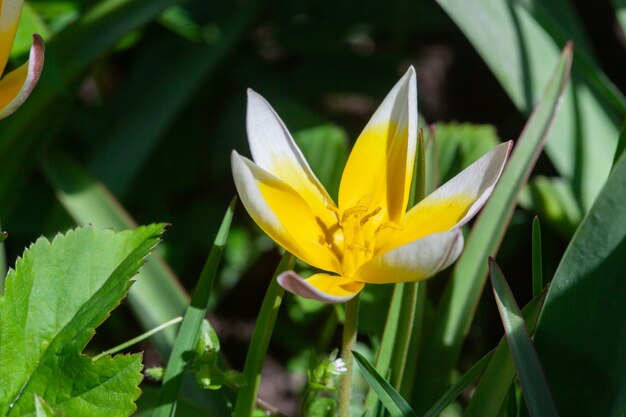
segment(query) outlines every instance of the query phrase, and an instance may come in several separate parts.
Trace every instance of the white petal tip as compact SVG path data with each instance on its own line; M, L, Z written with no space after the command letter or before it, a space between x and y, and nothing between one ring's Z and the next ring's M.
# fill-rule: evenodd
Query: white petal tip
M305 298L311 299L325 303L333 304L342 303L348 301L356 296L357 293L344 297L340 297L332 296L321 291L310 284L306 280L302 278L293 271L286 271L279 275L277 278L278 283L287 291Z

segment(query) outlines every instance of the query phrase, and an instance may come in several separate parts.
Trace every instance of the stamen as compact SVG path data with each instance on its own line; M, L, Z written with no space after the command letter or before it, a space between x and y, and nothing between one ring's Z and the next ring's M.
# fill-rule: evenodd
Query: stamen
M363 226L373 217L377 215L381 210L381 207L377 207L377 208L363 217L360 221L360 225Z
M372 251L368 248L362 245L355 243L354 243L347 245L347 247L348 250L353 250L368 253Z
M387 222L378 226L375 232L375 236L376 235L383 230L387 229L391 229L400 231L404 229L402 226L394 222Z

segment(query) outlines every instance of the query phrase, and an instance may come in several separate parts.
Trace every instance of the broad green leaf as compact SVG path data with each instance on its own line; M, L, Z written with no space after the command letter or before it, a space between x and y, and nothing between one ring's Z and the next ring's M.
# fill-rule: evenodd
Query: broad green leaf
M19 190L31 170L44 143L54 138L73 100L72 92L77 86L84 75L97 58L110 49L124 36L152 19L169 6L179 3L182 0L105 0L96 3L91 9L56 35L46 46L46 61L40 81L27 101L12 117L4 119L0 122L0 192L5 198L0 199L0 213L4 214L10 209Z
M529 113L545 82L549 77L554 64L558 61L559 50L569 39L574 39L577 50L571 90L564 97L561 114L556 120L553 138L546 146L546 151L558 171L570 184L581 206L585 209L589 208L609 173L609 166L605 163L614 153L618 126L626 109L626 100L616 87L610 82L590 56L581 34L585 32L573 21L571 7L567 2L518 1L514 2L495 0L438 0L438 2L456 23L485 61L519 110L525 113Z
M257 15L258 7L247 7L237 11L233 18L221 23L218 29L220 34L219 41L211 45L183 42L154 43L152 47L144 48L119 97L113 105L113 119L121 123L113 123L110 129L103 133L100 141L104 144L95 150L90 165L90 171L110 188L115 195L120 196L126 192L132 181L171 124L180 114L201 85L216 72L237 45L246 31ZM168 9L168 16L181 8ZM168 57L168 63L162 63L164 55ZM111 170L111 161L116 161L115 168Z
M365 379L392 417L418 417L410 406L400 395L378 372L362 355L353 350L354 357Z
M185 313L184 318L178 333L164 373L162 388L157 405L153 413L155 417L173 415L176 407L179 390L187 363L184 358L185 353L194 349L200 333L215 280L220 259L227 239L236 200L233 200L227 210L214 242L212 249L199 278L190 303Z
M293 268L295 261L294 255L285 252L271 280L263 301L248 350L244 366L243 375L245 383L239 390L232 417L248 417L254 412L258 390L260 385L262 368L278 313L285 290L278 283L276 278L280 273Z
M91 225L99 229L121 230L135 227L136 223L109 191L101 184L97 182L75 163L68 159L59 157L48 160L44 166L46 175L54 188L59 201L79 226ZM188 297L178 280L169 267L157 253L140 273L140 279L129 291L129 303L144 330L149 330L182 314L188 303ZM175 329L169 328L154 336L156 346L164 358L168 356L176 334Z
M462 417L497 417L509 392L515 376L515 371L507 339L504 335L495 350L487 367ZM533 333L548 290L544 290L538 294L522 309L522 314L528 328L529 332Z
M428 359L418 363L418 376L415 391L416 412L424 412L445 390L449 376L456 363L465 335L468 330L485 283L487 271L486 258L496 253L515 205L519 191L528 177L545 141L567 83L572 55L571 47L567 47L564 51L541 101L536 108L525 127L493 193L474 226L465 244L465 249L454 268L450 284L446 289L436 312L432 326L425 337L420 356Z
M626 285L624 263L626 246L626 156L622 154L593 206L587 214L569 245L553 278L535 336L535 344L554 397L556 405L564 416L595 416L608 415L619 395L623 395L626 364L626 328L622 320L626 315ZM610 158L603 162L610 164Z
M494 260L490 258L489 263L490 275L497 306L502 320L516 370L519 378L526 403L531 417L557 417L558 413L555 407L548 385L535 349L533 345L524 320L511 291L502 272Z
M332 197L336 200L338 193L339 185L343 169L348 157L348 139L344 130L332 124L327 124L299 131L294 134L294 139L305 156L311 167L320 181Z
M52 407L67 415L113 416L129 416L135 409L134 401L138 397L142 366L140 354L109 356L93 361L81 353L97 327L121 301L130 287L138 270L144 263L146 257L159 241L165 226L158 224L123 232L97 231L90 228L77 229L56 237L52 242L42 237L27 249L7 277L5 293L0 305L0 379L0 416L22 416L35 412L34 396L38 395Z

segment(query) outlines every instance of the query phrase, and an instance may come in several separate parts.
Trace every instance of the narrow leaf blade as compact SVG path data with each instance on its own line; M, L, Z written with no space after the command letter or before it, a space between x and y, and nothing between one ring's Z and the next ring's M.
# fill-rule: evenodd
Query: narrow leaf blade
M364 377L372 389L385 407L393 417L418 417L406 401L400 395L378 372L362 355L353 350L354 357Z
M497 305L500 313L515 366L519 377L523 392L531 417L557 417L558 413L555 406L540 362L530 337L520 310L502 272L494 260L490 257L489 264L491 281Z
M428 335L424 340L422 356L430 359L420 363L418 370L419 377L415 389L416 410L420 412L425 411L445 390L448 377L457 360L464 337L468 330L485 283L487 272L486 258L496 253L517 200L518 195L540 153L557 111L568 81L572 55L571 45L565 48L541 101L535 109L516 144L514 151L489 201L484 208L466 242L464 251L454 268L451 283L447 288L438 307L433 325Z

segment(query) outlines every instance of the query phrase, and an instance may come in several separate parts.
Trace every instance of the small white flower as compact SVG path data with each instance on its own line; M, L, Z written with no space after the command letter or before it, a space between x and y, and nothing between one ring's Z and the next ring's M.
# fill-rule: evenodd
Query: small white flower
M346 373L347 372L347 368L345 363L343 359L342 358L338 358L332 362L331 363L329 367L329 372L335 375L342 375Z

